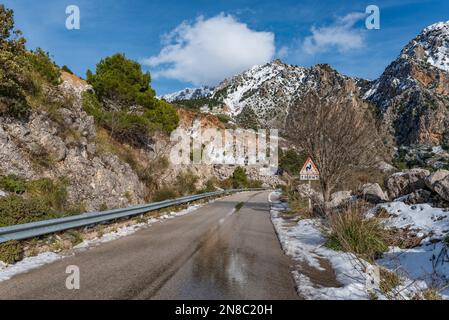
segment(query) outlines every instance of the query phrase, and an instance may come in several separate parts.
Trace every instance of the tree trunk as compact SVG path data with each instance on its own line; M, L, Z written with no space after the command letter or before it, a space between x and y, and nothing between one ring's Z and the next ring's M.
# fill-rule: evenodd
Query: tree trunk
M324 203L323 204L323 209L325 213L325 214L329 214L328 209L328 204L330 200L330 188L328 184L324 182L322 184L322 190Z

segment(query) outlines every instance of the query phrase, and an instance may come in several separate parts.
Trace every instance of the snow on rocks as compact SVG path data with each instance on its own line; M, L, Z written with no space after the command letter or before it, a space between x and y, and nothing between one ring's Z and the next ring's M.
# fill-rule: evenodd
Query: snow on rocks
M408 194L415 190L425 188L425 178L429 176L430 172L424 169L416 168L417 169L404 170L401 172L395 173L388 178L385 183L389 198L392 199Z
M419 246L409 249L403 249L395 247L391 248L378 263L390 269L395 270L400 274L417 282L421 281L425 283L428 287L440 289L449 284L449 257L448 253L449 245L449 210L440 208L434 208L428 204L410 205L398 201L379 205L391 214L390 218L386 219L384 223L387 228L396 228L413 232L418 236L423 238ZM441 293L445 298L449 298L449 289L445 288Z
M388 197L387 197L378 183L365 183L361 188L359 192L362 198L369 202L374 203L378 203L388 201Z
M339 206L352 200L353 200L352 192L350 191L337 191L331 195L331 200L329 203L330 207L334 208Z
M198 99L210 96L214 88L207 86L203 86L199 88L187 88L183 90L168 94L167 94L157 98L162 99L163 99L169 102L174 102L184 100Z
M447 201L449 201L449 176L446 176L445 178L438 181L433 185L433 190L443 199Z
M385 226L392 228L408 229L410 230L419 231L422 235L433 239L438 238L440 239L449 233L449 213L448 209L434 208L428 204L408 205L403 202L399 201L378 205L388 211L392 216L385 221Z
M448 175L449 177L449 171L441 169L431 174L425 179L425 183L428 188L432 190L433 190L435 183L446 178Z

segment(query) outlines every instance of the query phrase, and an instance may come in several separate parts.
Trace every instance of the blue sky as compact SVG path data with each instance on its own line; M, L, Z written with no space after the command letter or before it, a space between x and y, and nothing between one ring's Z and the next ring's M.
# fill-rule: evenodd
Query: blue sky
M50 53L59 65L67 65L76 73L84 77L87 69L95 69L95 64L102 58L117 52L123 52L130 58L137 60L153 75L152 85L160 95L198 84L214 84L220 80L252 65L279 58L288 63L305 66L321 63L328 63L344 74L371 79L376 78L399 53L402 47L425 27L435 22L449 20L449 0L356 1L244 0L180 0L176 1L112 0L95 1L79 0L41 0L2 0L3 4L15 10L16 26L24 32L29 48L41 47ZM380 30L366 30L363 15L369 4L377 5L380 9ZM81 30L67 30L65 26L66 15L65 10L68 5L78 5L81 13Z

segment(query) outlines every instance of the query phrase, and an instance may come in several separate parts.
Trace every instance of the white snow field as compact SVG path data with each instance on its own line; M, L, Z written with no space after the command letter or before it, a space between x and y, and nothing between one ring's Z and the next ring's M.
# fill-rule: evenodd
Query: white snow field
M376 261L378 265L396 273L401 278L401 284L397 287L387 296L380 291L378 287L372 285L374 266L350 253L335 251L324 246L326 240L324 227L319 219L304 219L294 223L281 217L281 212L286 209L281 203L273 201L271 212L272 220L283 248L285 252L300 264L305 263L309 266L318 270L324 271L320 264L320 259L326 259L330 264L335 272L336 280L342 285L337 287L328 287L316 284L299 269L294 272L298 293L306 299L372 299L370 292L374 291L377 299L410 299L417 293L429 288L437 288L444 299L449 299L449 289L443 286L448 285L449 275L449 257L447 252L449 231L449 212L439 208L433 208L427 204L409 206L401 202L394 202L378 205L385 208L392 216L384 221L386 228L398 228L413 232L422 238L420 246L410 249L400 249L396 247L390 247L389 251L380 259ZM372 216L375 208L367 213L367 217Z

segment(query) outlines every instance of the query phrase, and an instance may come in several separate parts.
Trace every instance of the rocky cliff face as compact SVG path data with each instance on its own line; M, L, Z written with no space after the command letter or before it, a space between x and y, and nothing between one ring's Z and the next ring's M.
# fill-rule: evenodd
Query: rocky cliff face
M48 106L33 111L29 120L25 122L4 117L0 118L0 172L5 175L14 174L28 179L65 177L69 183L68 189L69 201L84 204L87 210L98 210L104 203L109 207L124 207L131 204L136 204L143 201L145 194L145 188L129 165L111 153L97 151L96 132L93 118L85 113L82 108L81 93L89 87L85 82L67 73L62 73L62 83L57 89L46 93L54 106L59 106L53 109Z
M431 144L436 145L449 143L449 23L438 23L428 27L420 34L406 45L397 59L389 65L379 79L373 82L371 88L366 92L364 97L378 107L382 115L384 125L396 140L397 144Z

